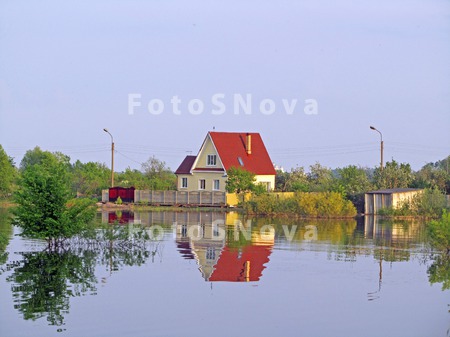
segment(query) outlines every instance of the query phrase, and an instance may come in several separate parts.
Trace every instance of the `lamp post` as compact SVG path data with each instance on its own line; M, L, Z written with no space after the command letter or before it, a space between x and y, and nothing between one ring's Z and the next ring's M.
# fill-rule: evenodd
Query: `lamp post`
M374 127L372 126L370 126L370 129L376 131L380 134L380 140L381 138L380 147L381 158L380 165L380 170L383 171L383 153L384 147L382 133Z
M111 138L111 187L114 187L114 142L112 134L105 128L104 127L103 131L109 134Z

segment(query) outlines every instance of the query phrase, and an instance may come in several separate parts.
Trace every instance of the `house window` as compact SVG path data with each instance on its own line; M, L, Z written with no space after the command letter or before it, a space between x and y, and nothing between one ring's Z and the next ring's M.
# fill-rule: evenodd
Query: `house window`
M238 161L241 166L245 166L244 165L243 161L241 157L238 157Z
M206 180L204 179L200 179L199 182L199 189L201 190L205 190L206 188Z
M219 190L220 188L220 182L217 178L217 180L214 180L213 183L213 190Z
M208 155L207 158L207 166L216 166L217 158L217 156L215 155Z
M188 186L188 180L185 176L183 179L182 177L181 184L181 188L187 188Z
M206 259L209 260L215 260L216 258L216 252L214 248L215 247L207 247L206 252Z

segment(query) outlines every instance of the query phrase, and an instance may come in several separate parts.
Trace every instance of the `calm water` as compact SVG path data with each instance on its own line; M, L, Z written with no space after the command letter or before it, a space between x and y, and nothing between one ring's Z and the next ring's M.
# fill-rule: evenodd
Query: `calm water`
M95 248L80 245L57 254L45 251L42 242L25 240L17 236L18 230L7 224L5 212L0 212L0 230L10 238L7 248L0 253L0 336L273 336L450 336L450 270L448 261L442 260L427 249L424 225L419 222L385 222L371 218L354 221L293 221L286 219L243 218L235 213L199 213L147 212L98 214L103 222L120 221L130 234L135 232L136 224L144 224L153 240L144 247L119 245Z

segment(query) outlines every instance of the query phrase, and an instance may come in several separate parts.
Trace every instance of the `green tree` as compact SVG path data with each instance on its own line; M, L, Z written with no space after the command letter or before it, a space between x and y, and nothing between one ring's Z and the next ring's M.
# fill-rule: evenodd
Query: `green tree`
M22 229L22 235L28 237L46 239L50 248L57 246L65 239L80 233L85 227L86 223L93 219L96 211L94 201L87 199L71 199L67 167L65 163L60 161L58 157L49 152L43 152L39 164L27 165L24 170L19 180L18 189L13 196L17 206L13 211L15 218L14 223Z
M354 195L366 192L372 188L372 185L367 174L367 171L363 168L358 167L354 165L350 165L343 168L339 168L336 170L337 176L336 181L342 186L345 193L348 196Z
M142 170L147 179L148 188L154 190L172 190L176 189L176 177L174 173L167 167L165 162L160 160L153 156L149 158L146 162L142 164Z
M448 169L446 165L450 157L439 162L433 163L429 163L425 165L417 172L415 172L414 176L413 187L422 188L436 188L444 192L450 192L450 175Z
M331 169L323 166L318 162L310 166L310 171L308 175L308 179L311 192L322 192L331 191L333 188L333 175Z
M40 149L41 148L37 146L32 150L28 150L25 154L21 161L20 166L20 170L23 171L30 166L32 166L36 164L40 164L45 158L46 156L45 152Z
M377 188L380 189L406 188L410 186L412 182L414 177L409 163L402 163L400 164L393 160L391 162L387 162L383 170L376 168L374 174L374 183Z
M278 191L282 192L286 192L287 190L287 182L289 178L290 174L287 172L280 170L276 170L275 183L275 189Z
M110 169L104 164L96 162L81 163L78 159L72 167L71 177L72 183L72 190L78 194L89 196L96 196L101 195L102 189L107 189L110 185Z
M125 171L118 174L117 177L117 182L118 180L120 186L126 187L130 187L132 186L140 190L148 188L149 184L148 180L144 174L141 171L127 167Z
M242 196L242 203L245 199L245 193L253 191L255 188L255 174L252 173L242 168L238 167L231 167L227 172L226 191L229 193L236 193Z
M0 144L0 197L4 197L8 195L12 192L13 188L14 181L16 177L16 170L14 166L13 161L6 153Z
M288 177L286 184L286 190L289 191L302 192L306 192L310 191L310 181L307 174L305 172L303 167L295 167L297 168L291 170Z

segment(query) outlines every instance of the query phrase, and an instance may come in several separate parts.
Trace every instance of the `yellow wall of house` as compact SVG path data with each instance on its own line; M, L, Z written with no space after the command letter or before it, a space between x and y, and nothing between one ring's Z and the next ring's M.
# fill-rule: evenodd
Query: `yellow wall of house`
M195 173L191 175L178 175L177 184L177 189L180 191L199 191L200 184L198 180L205 179L205 187L204 191L218 191L225 192L226 178L223 177L223 173L219 172L220 173L212 172L201 172L199 173ZM188 182L188 188L183 188L181 187L183 177L187 178ZM219 190L213 190L213 180L219 180Z
M199 154L197 162L194 168L205 168L209 167L214 168L222 168L222 166L220 162L219 157L216 151L210 138L208 136L203 147L203 148ZM207 166L207 156L209 155L216 155L216 165L214 166Z
M255 183L258 184L258 183L269 184L269 190L273 190L275 187L275 175L256 175L255 178Z
M243 201L242 200L242 197L235 193L227 193L226 196L226 201L227 205L232 206L237 206L239 202ZM272 192L270 195L276 196L281 199L292 198L295 194L294 192ZM251 199L252 193L246 193L245 196L245 200L247 201ZM228 225L228 221L227 219L227 223Z

